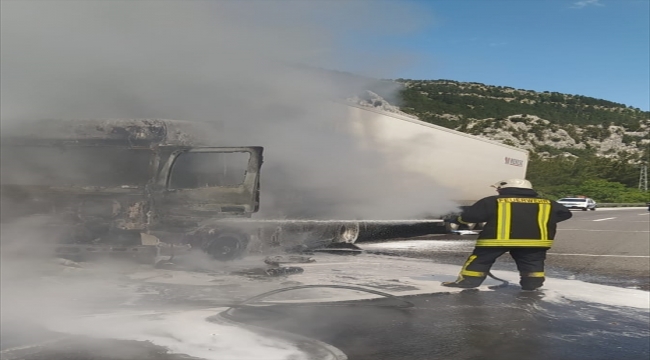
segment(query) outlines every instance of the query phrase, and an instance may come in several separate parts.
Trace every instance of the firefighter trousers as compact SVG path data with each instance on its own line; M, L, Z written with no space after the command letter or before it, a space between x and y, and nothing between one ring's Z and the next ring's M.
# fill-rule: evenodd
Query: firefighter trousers
M523 290L533 290L542 286L545 279L544 268L544 264L548 248L514 248L492 247L475 247L473 253L469 256L462 269L459 277L459 281L476 286L480 285L486 277L491 267L498 258L508 251L516 263L520 276L520 284Z

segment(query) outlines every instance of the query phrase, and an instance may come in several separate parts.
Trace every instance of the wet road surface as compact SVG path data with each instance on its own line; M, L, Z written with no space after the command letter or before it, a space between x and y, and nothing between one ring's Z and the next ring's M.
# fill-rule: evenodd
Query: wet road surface
M451 360L488 359L572 359L647 359L650 355L650 315L648 309L605 305L597 301L589 302L567 300L562 302L545 301L540 294L522 293L516 285L493 291L470 291L409 296L405 298L415 306L406 309L398 308L394 300L365 300L348 303L297 304L239 308L230 312L233 321L307 336L335 346L352 359L392 360L397 359L447 359ZM647 289L650 266L648 258L648 215L638 210L619 210L615 211L576 212L573 220L562 224L556 243L547 260L547 275L557 278L582 280L600 284ZM98 339L66 335L65 340L33 349L17 357L3 354L1 359L46 360L174 360L193 359L185 354L169 354L164 347L141 341ZM473 247L473 236L425 236L417 240L370 242L358 244L370 252L430 259L432 263L452 264L459 267ZM204 287L158 283L159 291L142 297L142 305L155 304L160 308L169 307L176 311L180 308L211 307L217 294ZM20 338L27 332L31 341L52 340L62 335L24 324L2 324L2 349L20 345ZM320 267L318 262L306 267L305 274L283 280L276 284L260 282L272 287L286 287L292 281L314 282L303 278ZM498 260L493 269L515 271L514 262L506 255ZM342 273L331 278L337 281L360 282L362 277L354 278ZM398 261L395 267L377 267L370 270L393 274L400 265ZM173 278L173 273L160 274L162 279ZM225 285L211 288L230 289Z
M647 359L650 352L648 338L650 334L648 313L634 309L611 308L580 302L559 305L542 301L537 293L523 293L513 286L493 291L465 291L460 293L423 295L405 298L414 305L410 308L399 308L400 302L384 299L355 302L351 304L300 304L247 307L231 310L230 319L236 322L298 334L328 343L341 350L350 359L365 360L443 359L464 360L485 359L574 360ZM169 354L162 348L146 342L89 339L74 337L62 342L46 346L34 353L3 359L50 360L172 360L193 359L189 356Z
M523 293L513 287L491 292L468 291L458 294L442 294L408 297L415 307L408 309L392 309L388 300L362 302L354 306L276 306L268 308L246 308L235 311L234 319L251 324L297 333L324 341L339 348L351 359L397 360L402 359L453 359L457 360L484 359L574 360L579 359L647 359L649 352L648 314L636 311L612 311L584 303L576 303L561 306L541 301L535 294Z
M178 354L170 354L166 348L143 341L131 341L104 339L97 339L81 337L72 337L55 343L45 344L41 347L24 351L17 355L4 355L0 357L1 359L22 360L200 360L200 359Z

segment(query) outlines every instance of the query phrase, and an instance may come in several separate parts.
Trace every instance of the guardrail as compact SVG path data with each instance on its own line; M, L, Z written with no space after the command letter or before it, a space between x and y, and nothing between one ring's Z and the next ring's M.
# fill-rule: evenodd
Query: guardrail
M644 207L648 206L648 203L598 203L597 206L600 207Z

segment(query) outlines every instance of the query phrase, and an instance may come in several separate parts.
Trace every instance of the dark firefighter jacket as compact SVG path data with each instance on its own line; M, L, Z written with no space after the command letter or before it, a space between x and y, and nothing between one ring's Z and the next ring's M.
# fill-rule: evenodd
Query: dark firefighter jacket
M554 201L540 198L534 190L521 188L503 188L498 195L484 198L464 210L458 220L462 223L486 223L477 240L475 247L551 247L556 231L556 223L572 218L572 213L564 206Z

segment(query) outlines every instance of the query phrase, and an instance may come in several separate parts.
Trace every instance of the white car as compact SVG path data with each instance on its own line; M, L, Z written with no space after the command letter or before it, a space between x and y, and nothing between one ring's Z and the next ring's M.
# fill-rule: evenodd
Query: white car
M589 210L594 211L596 210L597 204L593 199L589 198L563 198L556 201L559 203L570 209L579 209L583 211Z

